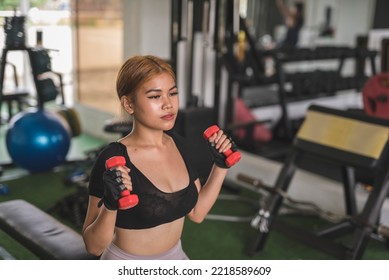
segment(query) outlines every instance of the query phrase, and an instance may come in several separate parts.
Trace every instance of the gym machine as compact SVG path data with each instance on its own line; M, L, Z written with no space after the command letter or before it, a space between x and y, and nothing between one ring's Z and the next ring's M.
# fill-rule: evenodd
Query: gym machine
M248 22L255 22L255 17L248 20L239 13L234 0L226 1L225 8L221 14L225 16L218 21L223 23L220 33L224 35L222 42L222 47L218 48L219 72L228 73L220 76L220 85L225 85L226 91L224 113L221 122L225 128L235 128L236 124L234 118L235 103L236 99L242 99L250 110L269 105L279 105L280 117L276 119L260 119L255 125L262 123L267 125L272 131L273 138L271 142L254 145L248 139L244 139L242 149L270 158L279 158L279 153L273 156L272 150L279 151L281 146L289 146L303 119L291 117L288 107L293 103L303 101L312 103L317 99L325 97L331 97L346 90L361 90L369 75L365 70L366 60L370 63L372 75L376 74L375 60L378 52L371 50L362 42L357 42L356 46L331 45L312 48L278 48L267 50L258 47L257 40L253 37L255 26L250 26ZM307 71L291 71L289 66L298 63L315 64L315 66L327 61L338 63L331 69L326 68ZM354 73L345 73L345 62L353 60L358 66ZM244 90L250 88L263 88L257 98L254 94L246 98ZM252 135L253 123L246 124L247 135ZM268 61L272 61L274 65L272 72L267 70ZM245 143L249 143L246 148Z
M389 137L389 121L363 114L315 105L310 105L306 117L295 138L289 154L268 196L259 210L251 221L251 225L256 231L253 241L248 244L247 255L253 255L258 253L264 248L267 239L272 229L277 229L296 239L335 257L341 259L361 259L363 255L369 240L375 234L388 236L388 228L380 224L381 209L389 193ZM343 179L344 195L347 217L341 222L315 232L311 232L281 221L277 217L294 174L302 160L306 156L313 156L330 162L335 166L339 166ZM355 194L356 183L370 184L372 188L364 205L362 211L358 211ZM336 241L335 237L352 237L346 241ZM358 176L360 172L368 176ZM254 185L255 180L251 180Z
M292 123L288 115L287 104L292 102L329 96L333 96L337 92L350 89L361 90L368 77L365 73L356 72L354 75L345 76L342 72L346 59L352 59L358 62L364 62L367 58L371 64L372 75L376 74L375 59L378 51L373 51L362 48L356 48L345 46L321 46L313 49L305 48L292 49L292 50L287 49L269 53L275 60L278 88L278 92L282 115L280 120L275 128L281 137L291 140L294 138L296 128L292 126ZM323 61L325 60L334 60L338 62L337 68L333 70L317 70L309 72L302 72L288 73L285 69L285 64L304 61L310 62L315 61ZM287 90L287 83L292 84L292 90Z
M81 234L69 226L61 222L55 218L29 202L21 199L16 199L5 201L0 203L0 229L9 235L39 258L45 260L96 260L99 258L92 255L87 252Z
M5 42L5 46L2 53L0 68L0 109L1 109L3 101L7 102L8 108L8 121L12 116L13 112L12 109L14 100L16 101L19 110L22 110L22 104L29 95L28 91L20 89L16 70L16 66L10 63L7 63L6 57L9 50L16 50L25 49L25 32L24 27L25 17L16 15L13 17L6 17L4 23L4 31L6 40ZM11 66L13 70L13 74L14 84L16 88L15 92L7 93L4 92L4 77L7 64ZM1 113L0 115L0 124L1 122Z
M15 14L14 16L5 18L4 29L6 40L2 53L0 69L0 109L3 101L6 101L8 105L8 121L13 115L13 102L17 103L20 112L23 105L38 107L42 109L45 102L56 100L59 95L61 98L61 104L64 106L65 102L62 75L52 70L51 65L51 59L48 50L40 46L32 47L27 47L25 40L25 16L19 16ZM30 62L31 70L36 92L36 100L33 99L30 91L20 88L16 71L16 67L7 61L7 54L12 51L22 51L27 52ZM15 89L9 92L5 92L4 85L5 72L7 63L11 65L13 69L13 76ZM58 79L58 83L54 81ZM55 76L54 80L52 76Z

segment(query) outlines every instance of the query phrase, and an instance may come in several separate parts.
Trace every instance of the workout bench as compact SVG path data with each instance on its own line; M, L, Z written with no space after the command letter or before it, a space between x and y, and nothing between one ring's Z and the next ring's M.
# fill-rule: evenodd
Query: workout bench
M382 234L381 228L386 228L379 224L382 207L389 193L389 120L369 116L364 114L324 107L315 105L311 105L308 109L305 119L294 140L291 150L280 171L273 187L274 191L268 196L263 206L252 220L251 224L257 231L253 242L249 244L247 254L252 255L261 251L272 228L285 232L290 236L315 248L323 251L340 259L361 259L366 248L369 240L373 234ZM342 175L347 218L336 224L316 232L310 232L276 219L284 198L282 193L286 193L295 172L304 155L308 155L323 159L339 167ZM359 212L356 205L355 188L358 182L370 184L372 188L362 209ZM350 233L351 240L347 245L340 242L336 242L334 238ZM369 175L368 182L360 181L357 176L361 172Z
M54 259L61 260L76 260L97 259L97 257L89 254L87 252L81 235L69 227L63 224L45 212L24 200L19 199L2 202L0 204L0 228L25 247L41 259L48 260Z

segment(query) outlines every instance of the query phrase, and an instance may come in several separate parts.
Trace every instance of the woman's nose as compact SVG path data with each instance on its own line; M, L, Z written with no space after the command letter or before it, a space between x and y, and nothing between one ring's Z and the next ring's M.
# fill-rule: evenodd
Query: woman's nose
M169 109L173 107L173 106L171 101L168 97L164 99L163 108L164 109Z

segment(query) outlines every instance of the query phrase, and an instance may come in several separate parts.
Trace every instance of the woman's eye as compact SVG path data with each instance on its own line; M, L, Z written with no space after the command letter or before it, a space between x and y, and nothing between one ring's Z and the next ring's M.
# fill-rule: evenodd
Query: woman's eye
M178 95L178 92L174 92L170 93L171 96L175 96Z
M157 99L161 96L159 95L152 95L154 96L150 96L147 98L152 99Z

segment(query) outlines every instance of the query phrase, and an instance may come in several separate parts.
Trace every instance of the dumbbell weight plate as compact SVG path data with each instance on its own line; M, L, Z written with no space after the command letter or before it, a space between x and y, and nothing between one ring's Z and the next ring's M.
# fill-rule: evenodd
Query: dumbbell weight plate
M378 117L382 118L389 119L389 76L387 73L383 73L374 76L369 79L365 84L362 90L363 98L364 109L367 114Z

